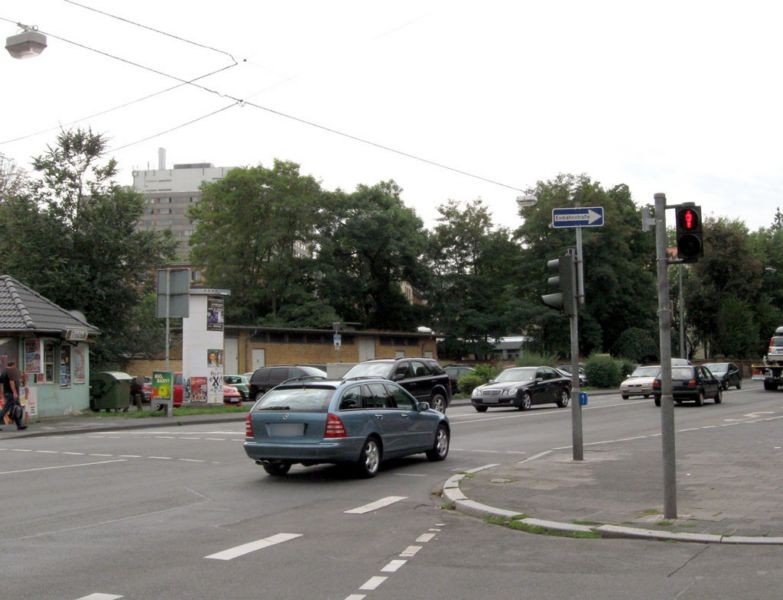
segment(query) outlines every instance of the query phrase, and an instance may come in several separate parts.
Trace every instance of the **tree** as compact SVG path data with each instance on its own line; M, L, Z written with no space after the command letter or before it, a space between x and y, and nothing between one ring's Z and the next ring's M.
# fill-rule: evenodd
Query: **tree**
M319 297L335 309L341 320L358 322L369 328L396 330L410 330L421 324L424 308L413 303L403 292L403 285L409 285L414 294L427 284L427 272L421 263L426 239L421 220L412 209L405 207L400 197L401 190L392 180L371 186L359 185L354 193L334 193L319 230L317 261Z
M262 166L232 170L222 180L202 185L203 196L200 202L190 210L190 216L198 222L191 240L191 256L194 262L205 265L205 280L209 286L231 289L232 295L226 307L227 318L238 322L316 326L330 325L336 318L335 312L315 295L317 274L314 251L318 227L323 219L324 206L330 203L328 197L314 178L300 174L298 164L276 160L271 170Z
M580 351L584 356L596 350L608 350L623 331L631 327L653 329L656 317L655 285L653 276L655 252L653 235L641 231L640 211L633 202L628 186L621 184L607 190L586 176L560 175L553 180L538 183L534 191L538 203L520 210L524 223L515 233L525 248L520 294L527 302L528 332L534 336L540 350L568 354L568 320L540 304L538 297L546 291L546 261L563 255L568 247L575 246L575 235L573 229L554 229L550 227L552 208L579 206L603 206L606 218L603 228L583 228L583 245L586 304L580 307Z
M113 182L117 164L112 160L101 162L107 143L102 135L79 129L60 133L56 144L34 160L33 167L41 176L25 190L13 196L0 207L0 245L4 258L4 270L62 307L81 310L89 322L102 330L91 355L96 366L114 366L128 350L128 341L133 324L130 317L153 284L152 273L174 254L174 243L169 236L154 232L141 232L134 229L143 211L143 199L140 195Z
M519 331L521 324L514 319L517 300L514 285L521 249L512 239L509 231L504 228L494 228L490 212L480 199L462 206L453 200L439 207L439 223L429 237L428 250L428 263L432 276L432 285L427 299L437 330L448 334L450 340L448 345L455 353L454 358L470 353L483 358L492 347L491 340Z

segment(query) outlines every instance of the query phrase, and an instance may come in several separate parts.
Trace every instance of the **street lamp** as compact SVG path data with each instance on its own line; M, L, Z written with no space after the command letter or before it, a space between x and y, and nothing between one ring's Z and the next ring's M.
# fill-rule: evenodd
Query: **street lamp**
M47 40L46 36L35 28L18 23L17 25L23 30L22 32L8 37L6 41L6 49L12 57L19 59L31 58L37 56L43 52L47 45Z

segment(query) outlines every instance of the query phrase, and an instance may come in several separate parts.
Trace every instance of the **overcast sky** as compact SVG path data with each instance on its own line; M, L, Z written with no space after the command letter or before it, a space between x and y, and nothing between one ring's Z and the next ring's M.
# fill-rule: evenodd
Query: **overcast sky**
M607 187L627 183L637 204L653 204L653 193L665 192L670 203L691 201L701 204L704 216L739 218L752 230L770 225L781 201L783 128L781 2L768 1L646 1L400 0L388 1L308 0L298 1L112 0L1 0L0 18L36 26L49 35L49 46L41 56L27 61L1 57L0 152L24 166L54 141L59 127L88 126L107 135L121 169L119 182L130 184L133 169L157 168L158 147L167 149L168 164L210 162L217 166L271 166L275 157L296 162L326 188L352 190L358 185L393 179L403 188L403 199L432 227L437 207L449 200L485 200L499 225L519 225L515 200L523 191L560 173L583 173ZM175 39L82 7L92 7L183 39ZM18 31L14 24L0 20L4 38ZM201 76L196 85L180 85Z

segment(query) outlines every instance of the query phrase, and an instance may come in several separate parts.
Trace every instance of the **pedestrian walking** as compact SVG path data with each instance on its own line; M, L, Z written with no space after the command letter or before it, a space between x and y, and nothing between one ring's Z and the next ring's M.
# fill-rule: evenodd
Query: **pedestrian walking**
M6 414L10 413L17 427L17 430L23 430L28 427L24 424L24 410L18 411L11 409L17 405L21 407L20 399L21 389L21 375L14 361L9 361L5 370L0 377L0 386L2 389L5 401L5 405L0 413L0 423L3 423Z

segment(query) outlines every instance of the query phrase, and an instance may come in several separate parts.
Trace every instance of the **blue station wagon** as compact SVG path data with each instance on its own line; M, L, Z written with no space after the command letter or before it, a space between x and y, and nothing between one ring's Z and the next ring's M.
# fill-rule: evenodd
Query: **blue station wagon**
M359 476L367 478L375 476L382 460L424 452L430 461L442 461L447 457L450 440L450 424L445 415L430 408L428 403L419 401L398 384L382 378L366 378L359 380L303 380L284 383L269 391L257 401L247 416L244 448L248 456L272 475L281 476L287 474L293 464L301 463L306 466L327 463L351 465Z

